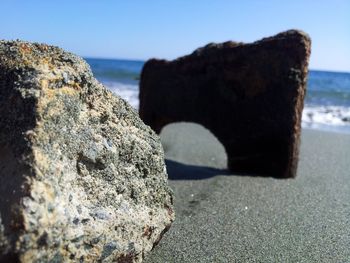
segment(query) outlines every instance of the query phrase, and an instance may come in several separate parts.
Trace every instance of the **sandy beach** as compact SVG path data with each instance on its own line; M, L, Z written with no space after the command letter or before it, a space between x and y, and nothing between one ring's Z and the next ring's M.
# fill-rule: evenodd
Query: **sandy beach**
M350 135L303 129L298 174L297 179L278 179L263 177L240 176L239 174L229 174L226 169L226 155L222 146L210 133L199 126L191 124L173 124L164 128L161 137L166 156L170 185L175 195L176 221L158 245L146 259L146 263L165 262L350 262L350 156Z

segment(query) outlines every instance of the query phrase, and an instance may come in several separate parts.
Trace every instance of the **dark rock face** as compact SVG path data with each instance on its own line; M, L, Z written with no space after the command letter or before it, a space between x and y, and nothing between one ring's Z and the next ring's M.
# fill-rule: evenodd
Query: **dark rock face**
M263 175L284 178L295 177L297 168L301 125L301 116L306 86L306 81L311 45L310 38L303 32L292 30L249 44L230 42L219 44L210 44L193 52L192 54L170 61L152 59L147 62L142 70L140 89L140 115L144 122L149 125L158 133L168 123L185 121L199 123L213 132L225 147L228 157L228 168L234 172Z
M88 65L80 58L55 47L18 41L0 41L0 262L140 262L143 258L161 238L174 220L172 194L168 186L163 151L158 136L140 120L136 111L123 100L106 89L95 80Z

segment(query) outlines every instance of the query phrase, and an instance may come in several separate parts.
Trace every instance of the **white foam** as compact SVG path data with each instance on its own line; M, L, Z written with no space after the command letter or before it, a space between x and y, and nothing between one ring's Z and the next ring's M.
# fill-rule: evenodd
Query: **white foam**
M133 107L138 110L139 104L139 97L138 99L139 94L139 90L138 85L120 83L116 82L104 82L103 84L112 91L125 100Z
M302 121L303 127L317 128L322 125L338 127L345 128L350 128L350 107L334 106L310 106L306 105L303 111L302 117Z
M310 106L306 105L303 112L302 121L302 128L309 128L319 130L339 132L350 133L350 107L334 106Z

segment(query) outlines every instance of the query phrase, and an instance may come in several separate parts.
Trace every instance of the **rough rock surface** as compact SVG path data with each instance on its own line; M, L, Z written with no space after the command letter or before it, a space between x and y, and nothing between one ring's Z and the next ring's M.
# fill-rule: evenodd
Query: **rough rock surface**
M122 99L114 95L94 79L88 65L80 58L55 47L18 41L0 41L0 262L140 262L144 256L160 239L174 219L171 191L168 187L163 152L157 135L139 119L136 112Z
M196 50L191 54L171 61L153 59L148 61L144 66L141 77L140 90L140 117L158 133L168 123L185 121L198 123L209 129L222 143L226 150L228 158L228 168L234 172L264 175L283 178L296 176L300 137L301 115L303 107L306 85L306 81L311 44L310 38L302 31L291 30L250 44L230 42L219 44L211 44Z

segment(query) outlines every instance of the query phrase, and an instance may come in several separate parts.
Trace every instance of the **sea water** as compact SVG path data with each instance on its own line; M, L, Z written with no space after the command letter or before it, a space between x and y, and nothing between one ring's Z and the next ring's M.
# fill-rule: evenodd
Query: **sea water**
M102 59L98 59L86 58L86 60L89 64L92 70L95 77L103 84L112 91L130 103L134 108L138 109L139 103L139 80L141 71L144 64L144 61L122 60Z
M319 71L310 70L308 75L307 90L304 109L303 112L302 121L303 127L338 131L350 133L350 73Z
M333 72L310 70L308 77L307 90L302 118L302 126L308 128L350 133L350 73ZM96 78L100 81L108 88L129 102L133 107L137 109L139 104L138 93L139 95L139 80L144 61L124 60L100 59L96 59L86 58L87 62L89 63Z

